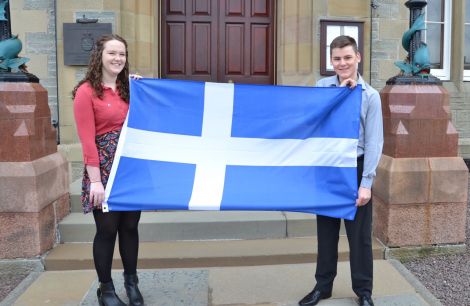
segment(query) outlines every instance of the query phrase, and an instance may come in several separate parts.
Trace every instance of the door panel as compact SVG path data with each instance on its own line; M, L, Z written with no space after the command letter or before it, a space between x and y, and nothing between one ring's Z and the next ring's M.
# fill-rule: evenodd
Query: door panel
M193 23L192 56L192 74L209 75L211 74L210 67L211 69L211 52L207 52L211 49L211 25L208 23Z
M193 14L196 15L210 15L211 13L211 2L206 0L192 0L193 2Z
M245 10L244 8L245 0L222 0L225 1L225 15L228 16L243 16Z
M274 7L270 4L275 2L270 0L225 0L218 3L222 6L219 10L219 46L225 47L225 52L219 52L219 62L226 65L218 65L218 78L219 82L251 83L262 84L274 84L274 34L273 23ZM233 28L239 29L239 32L234 31ZM242 45L243 49L239 50Z
M184 23L167 23L168 40L167 44L168 48L168 72L172 74L179 74L181 75L185 73L185 51L185 32Z
M226 24L226 42L225 53L226 51L225 71L230 74L237 75L242 75L244 72L243 56L244 50L244 24Z
M250 16L257 17L270 17L271 12L270 9L269 0L252 0L252 15Z
M217 81L217 48L217 0L164 0L162 4L162 12L166 12L162 17L162 74L164 78L185 79L203 81Z
M167 8L167 14L176 14L185 15L185 0L171 0L173 1L169 1L169 4Z
M255 75L266 75L269 71L269 53L267 47L269 44L269 27L266 25L260 25L256 24L252 25L251 40L252 49L251 50L251 56L252 62L251 69L252 67L251 73Z
M164 78L172 78L219 82L227 82L269 84L274 84L274 6L275 0L163 0L162 7L162 74Z

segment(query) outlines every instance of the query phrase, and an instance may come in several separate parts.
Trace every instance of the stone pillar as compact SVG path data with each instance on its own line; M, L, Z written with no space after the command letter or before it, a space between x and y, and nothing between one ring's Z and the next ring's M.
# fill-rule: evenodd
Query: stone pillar
M56 132L51 123L51 115L48 103L47 91L37 82L29 82L22 79L23 73L2 73L2 78L7 74L8 81L0 81L0 129L1 133L0 154L0 258L22 258L36 256L52 248L56 239L56 224L70 212L68 163L57 151ZM11 76L19 79L13 82Z
M445 88L438 84L412 84L408 85L388 85L381 91L382 107L384 123L384 146L383 155L377 170L377 175L373 189L374 221L374 235L389 247L418 246L440 244L456 244L465 242L468 177L468 170L462 158L458 157L458 134L450 120L449 95Z

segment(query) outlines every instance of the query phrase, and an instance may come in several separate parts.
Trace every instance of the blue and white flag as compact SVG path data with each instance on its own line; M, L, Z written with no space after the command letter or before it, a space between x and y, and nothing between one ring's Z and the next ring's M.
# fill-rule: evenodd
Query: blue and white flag
M154 79L130 80L131 93L129 114L123 127L107 187L103 211L152 210L272 210L306 212L335 217L353 219L356 211L355 202L357 195L357 154L361 101L361 86L351 89L344 87L302 87L230 84Z

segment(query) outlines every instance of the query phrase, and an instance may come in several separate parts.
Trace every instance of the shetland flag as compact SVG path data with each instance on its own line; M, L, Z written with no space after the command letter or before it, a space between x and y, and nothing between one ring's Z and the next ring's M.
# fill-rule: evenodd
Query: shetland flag
M355 200L357 196L357 151L362 91L360 85L353 89L345 87L302 87L230 84L154 79L130 80L131 93L129 114L123 127L107 187L103 211L152 210L272 210L306 212L352 220L355 215Z

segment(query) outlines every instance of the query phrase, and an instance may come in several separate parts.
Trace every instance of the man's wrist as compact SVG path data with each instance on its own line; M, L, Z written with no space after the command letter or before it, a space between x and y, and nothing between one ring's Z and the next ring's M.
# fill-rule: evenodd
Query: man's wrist
M373 178L369 177L362 177L361 183L360 186L361 187L369 189L371 189L373 182Z

